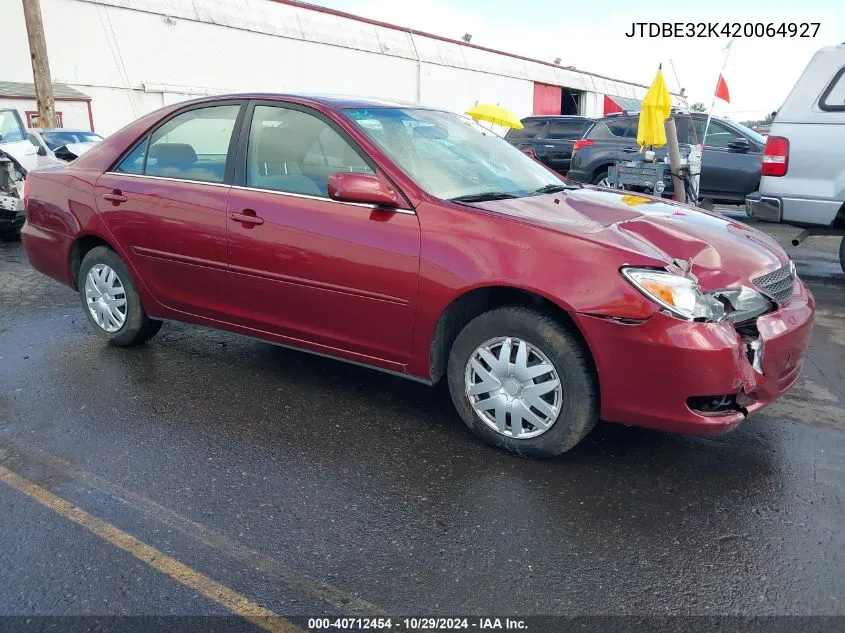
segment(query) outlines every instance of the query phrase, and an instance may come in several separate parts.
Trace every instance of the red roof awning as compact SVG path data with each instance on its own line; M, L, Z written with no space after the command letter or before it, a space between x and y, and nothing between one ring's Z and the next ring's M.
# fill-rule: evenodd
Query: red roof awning
M640 100L624 97L605 95L604 98L604 115L622 112L638 112L641 108L641 104Z

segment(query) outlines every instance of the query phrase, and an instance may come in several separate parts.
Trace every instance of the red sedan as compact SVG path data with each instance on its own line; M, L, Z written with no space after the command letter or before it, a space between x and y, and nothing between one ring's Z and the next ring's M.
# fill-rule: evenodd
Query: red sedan
M522 455L548 458L574 447L599 419L677 432L712 434L732 429L748 415L779 397L798 380L812 327L814 302L784 251L768 237L745 225L670 202L567 182L461 115L393 102L279 95L235 95L175 104L137 120L70 164L31 171L26 186L27 219L22 238L32 266L78 291L84 312L95 330L115 346L138 345L156 334L166 319L223 329L376 368L430 384L446 378L459 416L481 440Z

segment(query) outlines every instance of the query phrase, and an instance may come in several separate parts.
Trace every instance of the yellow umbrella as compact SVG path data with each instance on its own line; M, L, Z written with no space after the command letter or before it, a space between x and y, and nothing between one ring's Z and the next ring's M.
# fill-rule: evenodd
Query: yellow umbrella
M505 108L496 105L486 104L477 104L465 113L473 119L477 121L485 121L494 124L510 128L519 129L523 129L523 125L515 114Z
M641 104L637 136L637 141L641 148L645 146L659 147L666 144L664 121L671 115L671 98L663 77L661 65L653 82Z

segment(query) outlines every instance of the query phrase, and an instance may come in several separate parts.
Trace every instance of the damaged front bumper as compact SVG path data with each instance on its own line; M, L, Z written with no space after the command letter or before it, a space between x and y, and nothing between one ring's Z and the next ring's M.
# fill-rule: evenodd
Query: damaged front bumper
M793 386L800 376L804 354L812 333L815 300L802 283L796 279L793 296L785 305L746 324L737 326L728 321L713 323L683 321L660 312L641 323L624 323L616 320L580 314L574 316L595 358L600 386L602 418L609 421L675 432L707 435L731 430L744 420L747 414L758 410L775 400Z

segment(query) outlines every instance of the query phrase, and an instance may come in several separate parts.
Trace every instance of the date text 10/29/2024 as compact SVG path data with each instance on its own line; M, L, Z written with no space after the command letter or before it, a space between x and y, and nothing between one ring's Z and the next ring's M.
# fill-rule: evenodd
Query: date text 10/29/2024
M626 37L655 38L659 37L668 38L790 38L814 38L818 33L821 22L780 23L746 22L748 23L733 22L634 22L624 33Z
M465 618L419 617L409 618L308 618L308 631L337 630L349 630L358 631L363 630L400 632L405 631L427 631L432 632L468 630L514 630L527 631L528 627L526 621L520 619L488 617Z

